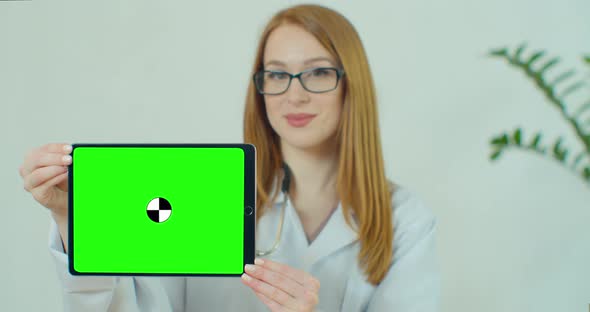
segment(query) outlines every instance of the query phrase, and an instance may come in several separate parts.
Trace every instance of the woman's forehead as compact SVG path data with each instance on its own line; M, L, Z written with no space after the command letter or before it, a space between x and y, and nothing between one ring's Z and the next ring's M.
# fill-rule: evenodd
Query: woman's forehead
M264 61L264 66L268 66L272 65L276 66L285 67L301 65L303 66L320 65L324 65L337 66L336 62L334 61L332 57L311 57L301 61L287 62L282 61L279 59L274 59L270 58Z
M336 62L334 58L313 35L299 26L291 25L282 25L272 31L267 40L263 55L263 63L266 65L271 64L279 66L302 66L309 65L313 63L324 64L331 64L334 66Z

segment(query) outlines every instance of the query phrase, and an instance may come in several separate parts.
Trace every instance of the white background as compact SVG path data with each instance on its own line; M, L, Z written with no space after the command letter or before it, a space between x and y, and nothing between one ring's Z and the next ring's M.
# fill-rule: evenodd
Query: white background
M522 152L509 152L497 163L489 162L489 139L501 131L524 126L526 136L539 129L551 138L563 134L567 146L581 147L557 112L522 73L485 54L492 48L529 42L527 53L541 48L564 59L557 72L573 67L578 68L577 78L589 77L590 67L582 66L580 54L590 52L590 2L586 0L512 0L480 1L460 0L438 1L418 0L412 1L317 1L340 11L352 21L363 39L378 88L380 122L388 176L421 195L439 219L438 246L443 282L443 311L587 311L590 300L590 186L551 160ZM59 284L47 248L48 212L25 193L17 169L28 149L49 142L241 142L243 103L258 36L270 15L296 1L258 0L242 1L35 1L23 2L0 2L0 187L2 198L0 226L0 311L60 311L62 306ZM578 98L590 98L589 88L578 92Z

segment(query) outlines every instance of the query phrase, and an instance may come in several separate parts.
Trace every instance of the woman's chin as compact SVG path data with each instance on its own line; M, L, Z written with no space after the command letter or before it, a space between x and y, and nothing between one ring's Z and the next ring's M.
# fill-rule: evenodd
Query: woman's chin
M282 138L283 144L287 144L291 148L308 151L317 150L322 148L326 146L327 142L327 138L323 138L312 136L309 133L304 135L287 135Z

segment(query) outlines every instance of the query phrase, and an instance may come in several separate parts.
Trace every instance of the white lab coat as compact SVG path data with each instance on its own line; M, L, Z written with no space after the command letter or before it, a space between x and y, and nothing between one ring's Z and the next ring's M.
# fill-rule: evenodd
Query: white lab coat
M399 186L393 197L394 239L393 262L385 278L377 287L367 282L357 262L359 244L354 231L346 224L340 205L334 212L318 236L312 243L308 243L297 213L291 205L287 205L282 240L277 251L266 257L306 271L319 279L321 284L317 311L418 312L433 312L439 310L440 292L440 281L435 254L435 234L436 224L434 216L414 194ZM66 311L158 311L268 311L264 304L236 277L151 277L73 276L68 273L67 256L63 250L56 224L52 221L49 240L50 251L54 258L63 291L63 303ZM273 208L261 218L257 226L257 247L264 250L271 247L275 239L283 196L278 196Z

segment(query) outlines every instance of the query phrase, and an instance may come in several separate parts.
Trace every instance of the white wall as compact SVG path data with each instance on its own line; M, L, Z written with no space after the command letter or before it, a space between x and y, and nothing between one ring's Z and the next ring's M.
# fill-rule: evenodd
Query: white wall
M526 78L500 61L484 56L490 48L528 41L531 49L545 49L564 58L563 70L569 66L581 68L580 77L589 73L578 60L582 52L590 53L590 3L586 0L503 0L479 2L466 0L418 1L316 1L337 9L353 22L363 38L377 84L380 102L381 127L389 176L419 193L433 209L440 221L438 244L443 281L443 311L587 311L590 300L590 187L552 161L521 152L508 153L496 164L489 163L489 137L520 124L529 132L542 128L549 135L567 134L566 143L577 146L571 130ZM57 311L61 309L60 289L47 248L48 213L23 190L17 169L28 149L46 142L240 142L242 138L242 107L257 37L269 15L295 1L262 0L225 2L171 1L34 1L26 2L0 2L0 126L2 150L0 157L0 187L4 200L0 230L0 311ZM582 96L590 97L588 88Z

